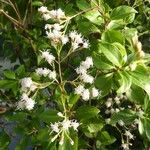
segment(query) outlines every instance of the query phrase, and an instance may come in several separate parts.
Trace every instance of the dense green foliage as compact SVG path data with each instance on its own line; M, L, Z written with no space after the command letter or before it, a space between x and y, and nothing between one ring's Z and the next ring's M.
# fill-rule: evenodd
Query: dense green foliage
M37 150L117 150L121 149L128 150L149 150L150 146L150 70L149 66L150 60L149 50L150 32L150 0L144 0L54 0L0 0L0 100L0 150L7 150L13 138L19 135L20 139L15 146L15 150L26 150L29 148ZM44 25L48 24L52 25L56 23L62 25L62 36L69 35L72 30L82 34L85 40L79 44L77 49L73 50L71 43L63 44L58 39L50 38L49 39ZM59 18L43 20L41 11L37 11L43 6L46 6L49 11L61 8L65 13L65 17ZM82 73L78 75L77 68L83 64L87 57L92 57L93 62L88 71L94 81L87 82ZM23 109L18 106L24 92L35 101L35 105L33 109ZM49 80L54 77L40 76L35 70L42 67L55 70L56 74L55 80ZM36 89L32 90L24 90L21 86L26 77L31 78ZM87 98L87 93L81 95L75 91L80 84L85 86L90 92L90 98ZM56 57L52 65L43 55L46 49ZM70 120L74 123L79 123L78 128L71 126L65 128L64 121ZM60 131L55 133L52 127L57 122L59 124ZM91 92L94 88L99 91L99 96L91 96ZM7 128L7 123L12 123L13 125L11 133ZM66 40L71 41L73 37L69 36ZM89 47L83 45L89 43Z

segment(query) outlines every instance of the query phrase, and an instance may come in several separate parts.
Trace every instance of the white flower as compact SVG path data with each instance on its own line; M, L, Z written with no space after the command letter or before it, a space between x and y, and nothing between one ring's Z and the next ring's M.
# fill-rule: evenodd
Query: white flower
M125 135L129 137L129 139L134 139L134 136L129 132L131 131L125 131Z
M61 117L65 117L64 116L61 112L58 112L57 115Z
M27 88L30 88L33 83L31 78L30 77L26 77L22 79L21 80L21 84L22 88L21 86L22 90L24 90Z
M31 110L32 110L35 104L35 101L30 98L28 98L25 103L25 105L26 109Z
M38 68L34 71L39 75L42 76L43 74L43 68Z
M86 57L86 60L82 62L81 61L81 66L83 66L87 69L88 69L93 66L93 61L92 57Z
M23 93L20 101L19 101L17 105L17 109L21 109L24 110L22 109L32 110L35 104L35 101L30 98L29 98L27 94Z
M50 11L49 13L51 16L51 18L56 19L60 19L65 17L65 13L59 8L60 9Z
M105 122L108 124L109 124L111 120L112 119L108 118L104 120L106 121Z
M80 65L79 67L75 69L77 74L86 74L87 72L86 68L84 66Z
M57 11L57 18L63 18L65 15L65 13L59 8Z
M75 42L74 43L73 41L72 46L73 51L79 48L79 44Z
M120 98L119 97L115 97L114 99L116 104L120 104Z
M50 72L50 70L46 68L44 68L43 71L43 76L46 77Z
M73 31L69 33L69 37L73 40L76 38L77 32L75 31Z
M44 77L48 76L48 75L51 71L49 69L45 68L37 68L36 71L37 74L42 76L43 74Z
M80 47L86 48L90 47L89 46L88 40L83 39L82 35L77 33L76 31L73 31L69 33L69 37L71 38L72 44L72 49L75 50Z
M129 145L126 143L124 143L120 146L125 150L129 150Z
M83 82L92 84L94 81L94 80L93 76L86 74L82 74L80 77L81 80L83 80Z
M46 21L50 19L51 18L49 14L45 13L47 14L43 14L43 19Z
M60 24L56 23L53 25L54 30L60 31L62 27L61 26Z
M79 85L79 86L75 88L75 94L81 95L84 90L84 86L83 85Z
M117 113L120 111L117 107L115 110L116 114Z
M77 130L77 129L79 126L80 124L76 121L78 120L72 120L71 123L71 125L76 132Z
M133 71L136 69L137 65L136 63L133 63L129 65L129 66L132 72Z
M56 132L57 134L60 130L59 127L59 123L56 123L56 121L53 125L51 122L51 127L52 131Z
M53 64L52 63L55 59L55 58L52 54L47 51L43 52L42 53L42 58L44 58L49 64Z
M31 84L30 90L33 91L37 88L37 86L33 84L32 86Z
M89 43L88 40L85 40L83 43L83 48L88 48L89 47Z
M92 97L94 97L94 98L99 96L99 93L98 88L97 90L94 86L92 89Z
M61 123L63 130L68 130L69 128L70 126L71 128L71 121L69 120L63 120L63 122L61 122Z
M38 11L42 13L47 13L48 11L47 7L43 6L42 5L39 9L38 7Z
M52 29L52 25L48 24L45 25L45 30L49 30Z
M112 98L108 98L108 99L105 103L105 104L107 108L111 107L113 102L112 103Z
M69 40L70 39L66 36L61 36L61 38L62 44L66 44Z
M88 101L90 97L90 93L88 89L85 89L81 94L83 100Z
M56 71L50 71L50 72L48 76L49 78L55 80L56 78Z

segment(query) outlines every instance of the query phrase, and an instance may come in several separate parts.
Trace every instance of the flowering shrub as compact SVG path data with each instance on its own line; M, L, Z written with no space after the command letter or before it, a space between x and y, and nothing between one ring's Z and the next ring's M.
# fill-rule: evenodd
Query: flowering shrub
M11 21L5 25L2 24L4 37L4 48L10 44L11 49L15 49L15 54L8 55L11 58L15 57L19 59L19 63L8 69L4 69L0 82L0 96L1 100L0 105L0 113L2 117L0 144L2 150L8 149L16 136L21 137L15 146L15 150L29 149L52 149L67 150L90 149L95 150L102 149L122 149L126 150L133 149L146 149L150 147L150 117L149 119L150 93L149 58L149 54L143 51L142 44L139 39L139 31L134 27L138 14L139 6L136 0L131 5L129 1L116 3L103 0L93 0L89 1L81 0L76 0L76 3L72 2L63 2L59 1L56 10L50 2L43 2L39 1L29 2L27 8L21 17L18 7L20 2L14 3L9 0L2 1L3 6L0 11L4 18ZM11 17L10 11L6 12L8 6L12 8L16 15ZM8 131L6 124L13 123L12 131ZM4 32L7 29L14 32L14 35L8 35ZM14 29L9 29L10 22L14 25ZM7 38L11 40L11 43L7 42ZM35 12L31 15L30 10Z

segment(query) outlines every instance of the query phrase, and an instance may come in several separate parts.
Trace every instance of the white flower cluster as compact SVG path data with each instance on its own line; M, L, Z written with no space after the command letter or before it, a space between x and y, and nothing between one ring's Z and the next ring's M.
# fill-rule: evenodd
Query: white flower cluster
M28 97L29 96L25 93L31 92L29 91L34 91L37 87L30 77L26 77L22 79L21 80L21 89L23 92L21 99L17 104L17 109L22 110L26 109L28 110L32 110L35 104L35 101Z
M42 56L40 56L44 59L51 65L55 59L55 58L52 54L47 51L43 51L45 52L42 52Z
M38 68L35 70L38 75L46 77L48 76L50 79L55 80L56 78L56 71L51 71L50 69L44 68Z
M90 67L93 67L93 62L92 57L86 57L85 61L83 61L81 62L79 67L75 69L77 74L79 74L79 75L80 81L81 79L84 83L88 83L92 84L94 81L94 77L88 74L87 73L88 69L90 69ZM93 88L89 90L89 89L84 88L84 87L82 84L80 85L79 86L75 88L75 94L81 95L82 99L86 101L87 101L91 98L95 98L99 96L100 94L99 90L94 87Z
M33 91L37 88L36 85L35 85L30 77L24 77L26 78L21 79L21 87L22 91L26 91L29 90Z
M60 8L56 10L52 10L50 11L46 8L48 7L42 6L37 10L43 15L41 16L45 19L44 20L54 19L52 20L60 21L60 20L65 18L65 14Z
M32 110L35 104L35 101L33 99L29 98L27 94L23 93L20 101L19 101L17 105L17 109L22 110L27 109L28 110Z
M77 129L79 126L80 124L76 121L78 120L72 119L74 120L65 119L61 122L55 122L53 125L52 122L50 126L52 131L53 132L57 134L51 139L51 142L55 141L61 133L65 132L66 135L71 127L72 128L76 131L78 131L78 129ZM61 146L64 142L64 138L63 135L59 143ZM74 142L69 136L68 134L68 136L70 141L73 146ZM62 113L60 111L58 114L59 116L64 117Z
M73 51L74 51L79 48L81 47L84 48L88 48L89 47L89 43L87 39L86 41L82 36L82 35L77 33L76 31L73 31L69 33L69 37L71 38L71 43Z
M92 84L94 81L94 77L92 76L87 74L87 70L91 67L93 66L93 62L92 57L87 57L85 61L82 61L79 67L77 68L76 69L76 73L80 75L80 78L84 83L88 83Z
M98 97L100 93L99 94L99 90L94 87L91 89L91 92L89 89L85 89L83 85L79 85L79 86L75 88L75 94L81 95L83 100L87 101L91 98L90 97L94 98Z
M105 112L105 114L110 114L117 113L121 110L124 110L124 108L120 106L121 101L123 101L127 99L126 95L119 95L121 96L117 96L114 98L108 98L106 102L105 103L105 104L107 108ZM130 107L129 105L128 107Z
M53 24L52 25L50 24L46 24L45 27L47 38L49 38L52 42L51 41L52 45L54 45L58 43L66 44L69 40L69 39L66 35L62 34L64 33L60 30L64 27L57 23Z
M43 6L38 9L38 11L43 15L41 16L45 19L43 20L47 20L51 19L57 22L58 23L50 24L46 24L45 27L47 38L51 40L51 43L54 47L57 44L61 44L63 45L70 41L71 43L71 50L74 51L79 48L87 48L89 47L89 43L87 39L86 41L81 34L79 34L75 31L70 32L69 35L65 35L65 31L60 31L63 30L66 25L67 17L66 17L64 12L59 8L58 10L54 10L50 11L47 9L48 8ZM60 21L63 19L63 22Z

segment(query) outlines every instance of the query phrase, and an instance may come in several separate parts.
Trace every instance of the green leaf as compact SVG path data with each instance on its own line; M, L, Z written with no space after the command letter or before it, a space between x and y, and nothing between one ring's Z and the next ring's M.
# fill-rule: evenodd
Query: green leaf
M40 1L34 1L33 3L32 1L32 6L43 6L43 3Z
M140 118L138 122L138 129L140 134L143 135L145 130L144 127L144 119Z
M126 92L130 89L132 82L130 75L126 72L124 71L120 72L118 72L118 74L120 77L119 81L121 86L120 87L117 91L118 94L121 94Z
M114 46L118 49L122 56L123 60L122 59L122 64L125 64L127 60L127 54L126 50L124 46L117 42L116 42L112 44Z
M123 29L126 24L125 23L123 20L124 19L119 19L121 20L112 20L108 23L107 28L108 29L116 30Z
M119 123L117 122L121 120L126 124L124 125L128 125L132 123L133 123L133 122L137 117L136 113L134 111L126 109L127 110L123 110L117 113L115 113L112 115L110 123L114 125L114 124Z
M16 80L0 80L0 89L7 89L16 88L16 87L18 83Z
M9 79L15 79L16 77L15 78L15 73L12 71L8 70L3 72L5 77Z
M128 23L132 22L131 21L131 20L128 19L131 17L133 17L133 14L134 16L137 11L133 8L128 6L123 5L125 6L121 5L123 6L120 6L114 9L113 10L111 13L110 18L113 20L117 20L122 19L126 21Z
M145 94L144 90L138 86L134 85L132 85L130 90L127 91L126 94L129 100L135 103L137 103L143 105L144 104L144 100Z
M78 8L82 10L83 10L87 9L91 7L89 2L86 0L77 0L76 3Z
M77 102L80 98L80 95L77 95L72 93L69 98L68 103L69 107L72 108Z
M18 67L16 71L16 73L20 78L23 77L24 77L25 73L25 67L26 66L22 65Z
M98 76L96 79L95 84L97 88L101 90L101 96L105 96L106 95L110 92L112 85L112 79L113 75L111 72L110 74Z
M76 111L77 118L81 120L87 120L96 116L97 116L97 114L101 111L99 109L93 106L83 106L79 107Z
M118 47L116 47L113 45L109 43L101 42L99 44L99 51L101 51L110 62L115 65L119 67L123 66L122 65L122 59L123 59L121 55L121 54L117 48Z
M63 118L61 118L57 115L58 111L50 109L49 109L47 110L46 110L43 112L39 114L38 115L39 120L44 122L48 123L48 124L52 122L56 122L62 119Z
M125 39L123 35L120 31L114 30L108 30L104 32L103 33L101 39L106 42L111 43L117 42L123 45L125 44Z
M144 99L144 111L146 114L150 114L150 99L148 95L146 95Z
M89 123L87 126L88 129L90 133L96 133L102 129L104 125L102 122L92 122L94 123Z
M94 9L93 10L86 12L83 16L89 20L91 22L97 25L102 25L100 24L104 23L104 21L102 17L100 15L99 11Z
M80 19L78 20L77 21L77 25L79 26L77 26L80 32L81 33L86 36L87 36L92 33L96 33L95 32L97 33L98 32L99 34L100 30L95 26L97 25L95 25L89 21L88 20L86 21Z
M94 66L96 66L96 68L103 70L110 70L116 68L106 59L107 58L102 55L98 54L95 52L93 52L92 59L93 57Z
M150 119L149 118L144 120L145 124L144 127L146 134L147 137L150 142Z
M97 137L97 140L101 142L102 145L109 145L115 142L116 140L116 138L112 136L106 131L103 131L99 133Z

